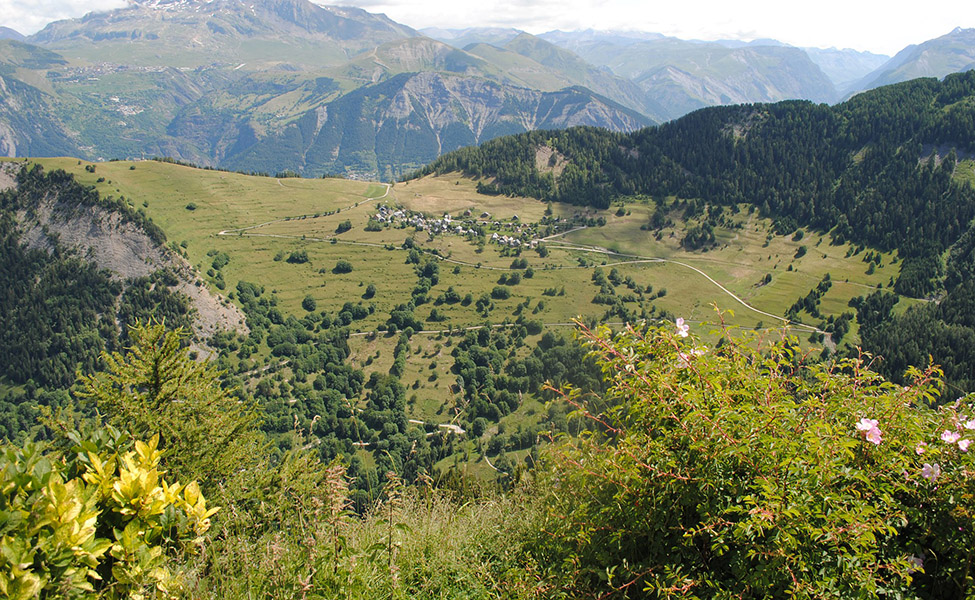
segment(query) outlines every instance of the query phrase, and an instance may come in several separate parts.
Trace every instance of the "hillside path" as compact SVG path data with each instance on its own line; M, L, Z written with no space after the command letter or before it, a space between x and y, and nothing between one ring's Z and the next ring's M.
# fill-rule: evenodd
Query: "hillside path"
M599 247L574 244L554 239L576 230L572 230L544 238L544 241L551 241L549 248L586 252L629 259L603 265L610 266L645 263L669 263L691 270L703 277L722 292L746 309L762 316L780 321L784 325L826 335L826 344L833 345L828 333L814 326L791 321L784 317L756 308L717 281L701 269L681 261L665 258L622 253ZM265 237L291 239L302 239L306 241L339 243L372 247L383 247L382 244L341 239L334 236L319 238L294 235L256 233L252 230L308 215L301 216L277 219L250 226L219 231L217 235L245 235L257 237ZM486 266L450 258L438 256L436 257L445 262L487 270L511 271L511 268ZM387 182L385 192L380 196L368 198L364 201L373 201L382 199L388 196L392 187ZM591 268L579 265L561 267L566 269ZM416 333L440 333L439 329ZM369 331L351 335L369 335ZM347 210L356 206L352 205L341 210ZM471 326L468 330L480 328Z

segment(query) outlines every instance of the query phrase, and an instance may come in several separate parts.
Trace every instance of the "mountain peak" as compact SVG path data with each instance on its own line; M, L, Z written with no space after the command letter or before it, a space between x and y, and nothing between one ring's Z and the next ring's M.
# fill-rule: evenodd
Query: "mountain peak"
M10 39L18 41L23 41L26 37L15 30L7 27L0 26L0 39Z

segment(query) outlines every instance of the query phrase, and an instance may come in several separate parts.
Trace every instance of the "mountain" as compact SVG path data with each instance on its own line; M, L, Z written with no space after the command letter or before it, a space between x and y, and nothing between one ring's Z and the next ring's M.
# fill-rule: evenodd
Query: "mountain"
M607 69L593 66L576 55L538 37L523 33L500 47L484 44L475 44L466 48L468 52L482 57L501 66L509 76L518 76L531 87L547 89L545 83L538 78L555 77L558 87L582 86L656 120L662 120L663 109L648 99L645 93L634 83L615 75ZM512 58L511 53L530 61L526 62Z
M812 61L819 66L822 71L832 82L835 87L841 94L854 83L879 67L888 60L889 56L847 49L838 49L834 48L824 49L807 47L803 49Z
M387 177L433 160L439 151L538 126L555 127L584 123L627 131L654 122L643 115L651 112L638 86L537 39L519 49L549 63L549 67L513 50L480 48L482 56L423 36L384 17L353 8L319 6L303 0L135 0L127 7L48 25L9 57L3 94L9 100L0 110L0 147L6 155L74 155L92 159L167 156L199 164L275 172L286 168L306 173L341 172L357 176L372 174ZM363 140L385 139L405 115L402 108L390 109L397 93L405 94L428 127L394 135L407 140L391 152ZM341 148L313 142L324 114L330 115L323 140L334 137L334 122L355 123L356 133L347 135ZM435 114L438 101L464 107L451 118ZM429 82L450 82L435 87L432 98L422 98L421 88ZM440 131L455 119L466 133ZM403 89L381 85L402 75ZM328 147L329 156L313 156L322 147ZM314 136L307 138L307 123L313 123ZM364 110L357 103L364 97L371 105ZM375 96L376 90L390 90L390 96Z
M648 102L661 107L667 119L675 118L702 107L747 102L766 102L794 98L809 99L818 102L830 102L836 99L836 88L819 67L800 49L779 45L761 45L745 44L730 48L726 44L688 41L664 37L642 40L616 34L604 36L591 32L583 32L577 37L562 32L558 35L544 35L593 64L609 68L616 74L635 82L644 90Z
M908 46L875 70L858 81L848 91L852 93L921 77L933 77L942 78L947 74L975 68L975 29L965 29L957 28L948 34L917 45Z
M25 38L25 36L14 30L10 28L6 27L0 26L0 40L7 39L11 39L17 41L23 41Z
M48 69L58 69L67 62L55 53L33 46L12 40L0 40L0 155L11 156L81 154L81 150L58 116L59 104L48 81L42 75Z
M638 42L663 39L663 34L647 32L619 31L608 31L588 29L568 32L557 30L550 31L537 36L556 45L581 55L583 55L586 48L602 46L613 46L618 47L627 46Z
M478 44L482 43L497 46L503 46L523 33L520 29L509 28L474 27L461 29L425 28L419 31L424 35L459 48L464 48L472 44Z
M362 87L306 114L291 125L223 161L231 169L281 171L288 169L310 176L332 173L363 175L376 179L389 179L430 162L443 153L503 135L538 129L555 129L581 125L593 125L619 131L631 131L650 124L647 118L583 88L569 88L555 92L542 92L481 79L443 73L403 73L379 83Z
M708 106L755 102L770 102L788 99L807 99L817 102L829 102L835 100L835 89L831 82L803 51L795 48L774 46L747 46L739 48L727 48L717 44L689 44L679 41L661 40L628 47L618 68L645 69L632 75L633 80L644 89L649 97L664 107L669 118L675 118L694 110Z
M54 22L27 39L32 43L81 59L119 61L122 57L128 65L194 67L221 62L246 65L249 70L269 67L320 66L339 64L358 53L390 40L418 35L414 30L377 15L352 7L319 6L306 0L263 0L252 2L240 0L134 0L127 7L106 12L90 13L83 18Z
M789 46L789 45L774 39L768 38L760 38L747 41L729 39L719 40L712 42L730 48L737 48L753 46ZM699 40L689 40L698 43L713 43L710 42Z

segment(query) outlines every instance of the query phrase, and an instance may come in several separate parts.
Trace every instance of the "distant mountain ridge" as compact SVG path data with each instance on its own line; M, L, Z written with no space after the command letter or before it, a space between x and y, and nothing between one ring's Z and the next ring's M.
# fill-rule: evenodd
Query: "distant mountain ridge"
M0 26L0 39L11 39L17 41L23 41L25 38L25 36L14 30L10 28L6 27Z
M539 36L576 53L593 64L603 66L641 86L649 99L663 108L667 119L675 118L701 107L748 102L765 102L799 98L832 103L838 99L837 84L865 75L873 65L868 57L866 65L855 52L795 48L774 40L704 42L649 35L639 36L616 32L590 31L576 33L552 32Z
M305 115L287 128L224 160L224 164L234 169L280 171L288 169L310 175L333 174L365 174L375 179L395 178L432 161L445 152L480 143L498 136L540 129L560 129L577 125L598 125L620 131L632 131L651 124L647 118L582 88L569 88L555 92L541 92L483 80L438 73L402 73L383 82L363 87Z
M906 47L885 63L856 83L850 93L901 82L920 77L931 77L942 78L950 73L970 70L975 68L975 29L957 28L948 34L919 44Z
M54 22L27 39L32 43L85 58L104 56L109 49L125 52L116 58L123 57L130 64L197 67L219 61L255 61L269 66L278 63L291 63L317 65L339 64L354 55L384 42L419 35L412 29L394 22L382 15L375 15L353 7L321 6L305 0L261 0L250 2L238 0L135 0L127 7L106 12L90 13L83 18Z
M50 24L18 47L16 41L0 41L0 152L11 155L76 155L91 159L168 156L204 165L270 171L285 168L308 174L335 172L353 176L393 177L463 143L481 143L492 135L545 127L585 124L621 131L674 118L706 106L800 98L833 103L845 92L841 85L864 73L881 57L847 50L798 49L771 40L706 42L681 40L643 32L550 32L537 37L512 28L471 28L460 30L425 30L440 42L385 17L350 7L320 6L305 0L133 0L127 7ZM343 118L359 132L337 146L317 141L320 120L326 133ZM382 140L396 129L397 151L390 153L369 140ZM450 118L427 112L449 95ZM416 94L429 83L435 98L428 102ZM403 98L408 98L415 115L403 117ZM408 83L404 88L381 86L394 79ZM328 158L313 156L327 146ZM499 98L511 104L498 111ZM356 97L369 105L355 108Z
M559 72L510 51L500 64L430 39L383 16L348 7L322 7L303 0L139 0L125 8L52 24L29 38L36 55L58 57L56 62L37 61L33 72L24 64L2 64L7 53L0 49L0 72L11 80L2 93L10 100L0 110L0 146L6 154L68 154L99 158L165 155L202 164L266 171L289 169L309 174L337 172L352 176L392 176L434 159L442 148L453 149L456 143L476 143L496 134L518 132L534 126L561 127L580 123L630 130L650 123L637 86L578 61ZM344 144L330 149L328 158L306 155L329 144L296 142L293 135L326 114L331 118L322 126L327 135L349 110L355 113L356 135L344 135ZM447 81L452 103L465 108L452 116L466 133L442 132L439 123L445 118L424 113L437 101L413 95L420 81ZM409 141L392 153L358 141L389 135L395 120L428 124L405 136ZM374 96L374 86L406 73L408 104L394 108L397 94ZM516 55L522 72L508 72L505 65ZM365 97L371 105L364 112L355 106L355 99ZM406 106L417 109L417 119L403 115ZM361 87L363 92L335 103Z

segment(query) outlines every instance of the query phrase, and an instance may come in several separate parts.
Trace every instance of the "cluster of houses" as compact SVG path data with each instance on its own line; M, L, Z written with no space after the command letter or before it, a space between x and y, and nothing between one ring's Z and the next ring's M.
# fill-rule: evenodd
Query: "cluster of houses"
M461 219L456 219L449 214L445 214L440 218L431 218L417 212L381 205L372 219L380 223L393 225L400 223L434 235L448 234L465 236L469 235L478 236L486 229L493 231L489 239L490 243L511 247L520 247L535 248L539 242L535 237L535 225L520 224L518 217L514 216L511 222L492 221L490 213L484 212L476 220L470 210L466 211Z

